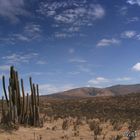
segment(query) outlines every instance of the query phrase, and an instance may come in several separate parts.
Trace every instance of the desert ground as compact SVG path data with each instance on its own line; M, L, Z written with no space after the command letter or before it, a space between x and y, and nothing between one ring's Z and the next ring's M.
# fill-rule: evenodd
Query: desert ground
M126 136L126 132L128 132L128 127L131 126L133 130L137 131L137 136L134 140L140 140L140 135L139 137L140 131L140 109L139 94L133 94L131 95L122 96L114 97L104 97L77 99L58 99L50 97L45 96L41 97L40 111L42 114L44 123L43 127L39 128L32 127L26 126L17 126L20 127L16 130L14 129L10 130L4 129L1 126L0 133L0 140L25 140L23 139L30 140L62 140L60 139L69 140L129 140Z
M113 126L112 126L110 122L100 123L101 122L97 119L91 120L84 120L85 118L79 122L76 121L78 120L71 118L67 118L66 124L64 124L65 122L66 121L62 119L54 120L49 120L45 123L43 128L30 128L20 127L19 130L15 131L5 131L1 130L0 135L0 139L3 140L47 140L62 140L60 139L69 140L92 140L96 139L95 136L94 131L98 131L97 134L97 140L128 140L126 136L125 138L125 133L128 129L128 124L124 123L123 125ZM99 123L100 129L102 130L95 130L98 129L97 127L92 129L94 130L92 132L90 126L91 124L96 122ZM134 140L139 140L140 138L140 136L139 136ZM138 129L137 133L139 133L140 132Z

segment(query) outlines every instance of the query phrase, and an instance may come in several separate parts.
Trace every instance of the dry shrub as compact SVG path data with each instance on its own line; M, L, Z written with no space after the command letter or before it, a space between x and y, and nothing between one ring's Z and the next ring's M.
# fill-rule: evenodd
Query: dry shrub
M110 122L113 127L113 130L116 131L120 131L122 129L124 122L122 119L118 118L119 119L111 119Z
M83 124L81 119L79 118L77 118L76 121L73 122L73 127L74 131L78 131L76 130L80 127L79 126Z
M102 130L102 128L100 126L99 122L93 121L91 122L89 122L89 127L91 131L94 131L94 139L97 140L97 136L101 134Z
M42 135L39 135L39 140L42 140Z
M118 122L115 122L113 125L113 129L117 131L121 130L122 128L122 124Z
M67 140L69 139L67 135L63 135L65 136L62 136L59 138Z
M69 126L69 122L66 118L64 121L63 119L62 128L63 130L67 130Z
M120 139L124 136L120 135L117 135L115 139L116 140L122 140Z
M57 128L57 126L53 126L52 129L54 132Z
M2 129L6 131L10 131L17 130L19 129L19 125L17 124L9 123L5 124L1 123L0 125L0 129Z
M76 137L79 136L79 131L78 130L74 132L74 136Z

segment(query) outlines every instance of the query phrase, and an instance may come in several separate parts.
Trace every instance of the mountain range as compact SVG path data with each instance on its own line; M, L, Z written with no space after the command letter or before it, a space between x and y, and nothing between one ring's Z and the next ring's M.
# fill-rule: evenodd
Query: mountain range
M140 84L137 84L133 85L117 85L109 87L103 88L88 87L84 87L72 89L70 90L57 93L56 93L49 95L48 96L48 97L57 98L80 98L95 97L112 96L129 95L127 94L136 93L140 93Z

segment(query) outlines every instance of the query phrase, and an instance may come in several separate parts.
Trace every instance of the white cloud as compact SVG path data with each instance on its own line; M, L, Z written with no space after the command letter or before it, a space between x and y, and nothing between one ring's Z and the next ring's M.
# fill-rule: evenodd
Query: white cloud
M22 76L30 77L31 76L36 76L45 75L45 73L39 72L32 72L28 73L22 74Z
M128 23L136 22L140 20L139 17L130 17L132 18L128 18L127 24Z
M14 34L12 38L10 39L18 41L17 40L19 41L28 42L31 40L28 38L28 37L21 34Z
M119 9L119 13L124 16L127 15L128 11L128 7L124 6Z
M67 2L63 0L64 1L52 1L46 0L48 1L42 2L40 4L39 10L37 10L40 14L46 16L44 17L49 18L54 21L55 25L52 26L55 27L62 27L58 29L60 30L56 32L54 36L58 38L63 38L75 36L74 32L75 33L80 32L82 27L92 26L96 20L102 19L103 18L105 14L105 10L100 4L96 4L90 3L85 0L79 0L81 1L73 0L67 0Z
M105 13L104 9L99 5L98 4L96 5L91 5L86 8L84 7L77 7L74 9L68 9L64 11L60 14L56 15L55 16L54 18L56 22L61 23L67 24L80 25L78 24L83 25L85 25L93 22L94 20L99 19L103 17Z
M64 91L69 90L77 87L75 87L75 86L71 84L60 86L58 86L50 84L41 84L43 85L39 85L39 89L41 94L44 95L55 93Z
M37 39L36 38L41 35L38 35L42 32L41 27L39 24L30 23L28 24L24 27L24 33L28 35L29 37L33 38Z
M48 94L55 93L59 90L54 86L49 84L43 84L39 86L40 93L42 94L46 94L47 95Z
M124 31L121 35L122 38L130 39L134 39L139 41L140 39L140 33L137 32L133 30L128 30L130 31Z
M92 72L92 70L87 66L82 65L78 65L78 67L79 71L84 72L91 74Z
M137 40L140 40L140 34L137 34L136 37Z
M5 71L9 71L10 69L10 65L1 65L0 68L0 70Z
M129 77L120 77L122 78L117 78L116 82L117 81L121 81L119 82L124 81L130 81L132 79Z
M67 30L68 31L64 31L65 29L64 27L63 31L57 32L54 33L52 37L54 37L58 39L62 39L76 37L77 36L81 37L85 37L85 34L76 32L70 32Z
M139 7L140 5L140 0L127 0L127 4L128 3L132 5L137 4Z
M5 62L9 64L14 64L12 65L16 64L25 63L29 63L30 59L31 61L32 59L37 57L39 55L37 53L33 53L23 54L19 54L13 53L13 54L5 56L2 57L2 58Z
M97 4L88 4L88 2L84 0L80 1L81 2L74 0L70 1L68 0L67 2L63 1L59 2L55 1L51 1L43 2L40 4L40 9L38 10L42 15L53 18L56 22L60 23L69 24L78 24L80 23L86 25L86 23L93 22L94 20L102 18L105 14L105 11L101 5Z
M71 27L66 30L66 29L63 31L70 32L77 32L81 29L78 27Z
M22 33L20 34L13 34L12 38L13 36L13 39L20 41L23 41L28 42L32 40L36 40L40 38L41 36L41 31L42 33L41 26L40 25L32 23L28 23L30 24L27 24L24 28Z
M130 30L128 31L124 31L121 35L122 38L131 38L135 37L137 33L135 32L137 31Z
M73 48L71 48L67 51L71 54L75 53L75 49Z
M84 59L77 58L73 58L69 60L69 62L74 63L84 63L88 62Z
M131 68L136 71L140 71L140 62L137 63Z
M104 83L108 83L109 81L109 80L103 77L97 77L97 78L89 80L88 83L91 85L99 85Z
M15 33L9 34L6 36L0 37L0 41L3 43L10 44L16 44L18 42L29 42L35 40L39 40L41 37L42 29L41 31L41 26L37 24L32 23L28 23L23 29L21 32L22 33Z
M38 63L36 64L43 65L47 64L47 62L43 60L40 60L36 62Z
M111 39L104 39L100 40L97 44L98 47L111 46L112 45L119 44L121 42L118 40L113 38Z
M76 35L73 33L70 34L65 32L55 32L54 35L55 38L60 38L61 39L66 38L70 38Z
M15 23L13 22L18 22L19 20L18 16L22 16L21 15L25 16L29 15L29 11L28 13L25 9L25 1L23 0L0 0L0 16L1 16L8 19L12 22Z

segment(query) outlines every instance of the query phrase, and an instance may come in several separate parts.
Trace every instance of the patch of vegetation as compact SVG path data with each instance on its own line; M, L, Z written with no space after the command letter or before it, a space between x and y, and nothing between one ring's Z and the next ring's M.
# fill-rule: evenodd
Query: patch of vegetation
M72 117L76 117L80 118L85 116L87 119L98 118L102 121L105 121L110 120L114 126L114 129L118 129L117 130L121 129L121 123L122 125L125 121L136 129L138 129L140 126L140 94L132 94L131 95L112 97L97 97L93 98L75 99L53 99L47 98L46 101L46 106L44 102L43 104L43 108L41 110L46 112L50 117L55 116L55 118L65 118L70 116Z

